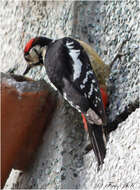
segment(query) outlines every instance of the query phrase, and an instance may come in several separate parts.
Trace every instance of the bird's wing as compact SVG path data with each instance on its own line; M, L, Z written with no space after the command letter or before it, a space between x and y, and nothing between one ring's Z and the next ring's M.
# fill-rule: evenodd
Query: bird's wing
M103 121L105 123L106 118L105 115L103 104L99 87L97 79L95 74L91 66L89 58L84 49L80 44L79 42L70 38L66 38L65 41L65 46L68 54L70 58L69 61L68 59L66 65L71 64L72 66L71 78L67 79L71 85L74 89L76 91L89 102L89 107L96 112ZM70 97L72 102L72 98L74 98L75 97Z

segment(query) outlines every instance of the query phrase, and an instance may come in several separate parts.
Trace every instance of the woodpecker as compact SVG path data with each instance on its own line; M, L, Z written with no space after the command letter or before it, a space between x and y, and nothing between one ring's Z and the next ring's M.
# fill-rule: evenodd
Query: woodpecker
M69 37L65 37L61 39L54 40L44 37L39 36L32 39L26 44L24 51L24 57L28 64L28 65L24 73L24 75L33 67L39 65L44 65L48 76L51 82L58 90L62 95L67 102L79 112L81 113L83 120L84 124L88 131L92 146L98 161L98 166L102 165L105 156L106 150L106 137L104 131L104 127L106 124L106 116L99 86L95 73L92 68L89 57L85 50L79 42Z

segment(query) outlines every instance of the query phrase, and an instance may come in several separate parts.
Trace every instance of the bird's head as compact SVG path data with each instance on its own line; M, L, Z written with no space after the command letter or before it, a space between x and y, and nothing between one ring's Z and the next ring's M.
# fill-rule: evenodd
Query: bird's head
M23 74L23 75L27 74L32 67L40 65L43 65L43 63L45 56L48 45L52 42L52 40L45 37L37 37L35 38L31 38L33 39L29 40L24 49L24 57L27 62L27 64L28 64L26 69L24 73Z

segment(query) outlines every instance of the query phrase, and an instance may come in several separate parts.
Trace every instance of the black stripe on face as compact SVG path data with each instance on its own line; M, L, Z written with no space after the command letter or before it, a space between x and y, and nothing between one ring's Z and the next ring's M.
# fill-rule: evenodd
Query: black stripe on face
M34 50L38 57L40 57L40 55L36 49L34 47L33 51Z

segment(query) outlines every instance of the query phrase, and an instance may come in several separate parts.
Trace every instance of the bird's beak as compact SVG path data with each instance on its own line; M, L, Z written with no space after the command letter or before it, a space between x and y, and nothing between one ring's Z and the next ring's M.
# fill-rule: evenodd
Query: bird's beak
M28 64L25 71L24 71L23 75L26 75L30 70L32 68L36 66L39 66L44 65L39 62L37 63Z

